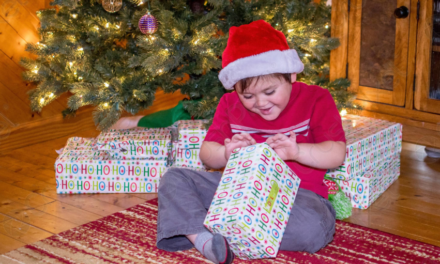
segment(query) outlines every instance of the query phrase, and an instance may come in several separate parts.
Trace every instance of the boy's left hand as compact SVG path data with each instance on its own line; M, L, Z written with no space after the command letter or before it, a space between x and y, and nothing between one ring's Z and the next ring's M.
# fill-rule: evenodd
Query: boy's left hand
M283 160L296 160L299 154L299 147L296 141L296 136L294 131L290 131L290 137L280 133L267 139L266 142L272 148L273 148L278 155Z

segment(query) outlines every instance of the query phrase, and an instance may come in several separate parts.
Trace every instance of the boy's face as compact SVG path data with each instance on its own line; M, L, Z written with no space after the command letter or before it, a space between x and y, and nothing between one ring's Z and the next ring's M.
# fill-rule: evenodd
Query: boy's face
M265 78L261 78L257 81L254 80L248 88L243 92L238 82L235 86L239 98L244 107L250 111L260 115L263 118L269 121L277 119L289 102L290 98L290 94L292 91L292 85L296 80L296 73L292 73L292 82L290 83L283 78L279 78L274 76L269 76Z
M291 83L287 82L284 78L280 78L272 76L269 76L265 78L261 78L257 81L253 81L249 87L243 92L238 82L236 85L236 89L240 100L246 109L250 111L258 114L267 121L275 120L286 107L290 99L290 94L292 89L292 85L296 80L296 73L291 74Z

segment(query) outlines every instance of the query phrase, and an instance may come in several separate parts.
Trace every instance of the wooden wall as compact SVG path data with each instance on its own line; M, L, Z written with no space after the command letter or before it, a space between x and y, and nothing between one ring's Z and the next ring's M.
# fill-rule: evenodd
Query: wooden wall
M48 0L0 0L0 123L1 133L12 129L18 125L54 115L58 109L62 109L62 104L60 99L46 110L40 114L33 114L30 109L26 92L33 87L27 84L21 80L21 73L23 69L19 65L20 57L31 55L24 50L26 43L39 41L38 26L39 28L39 21L35 13L38 10L48 7Z
M82 107L75 118L63 119L61 112L67 105L68 94L63 95L44 108L41 113L33 113L30 108L30 104L27 93L31 89L36 88L32 85L24 82L21 77L23 69L19 64L20 58L26 56L33 56L25 51L25 44L30 43L37 43L40 39L38 31L40 21L36 15L36 11L50 7L51 0L0 0L0 152L57 138L83 130L95 127L92 118L92 107ZM141 113L146 114L173 107L184 97L179 93L172 95L165 95L159 91L156 95L156 100L151 108Z

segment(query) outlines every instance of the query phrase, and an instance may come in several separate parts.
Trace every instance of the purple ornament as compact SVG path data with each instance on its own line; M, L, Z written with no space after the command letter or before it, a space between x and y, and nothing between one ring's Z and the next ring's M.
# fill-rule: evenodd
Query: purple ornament
M148 12L148 13L141 17L141 18L139 21L138 26L140 30L143 34L152 34L156 32L158 28L157 21L155 17L153 16Z

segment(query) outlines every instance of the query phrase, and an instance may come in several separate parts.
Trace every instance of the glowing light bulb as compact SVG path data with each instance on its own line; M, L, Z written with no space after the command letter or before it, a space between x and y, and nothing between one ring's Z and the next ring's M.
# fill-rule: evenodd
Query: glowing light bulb
M106 28L110 27L109 26L109 23L106 23Z
M325 27L327 30L329 26L327 25L325 25Z
M157 72L162 73L164 71L161 69Z
M104 83L105 87L109 87L109 85L106 81L106 83Z
M137 5L139 6L143 4L143 1L139 1L141 2Z
M317 41L316 40L312 38L310 41L311 42Z
M309 54L305 54L306 57L307 55L307 57L312 55Z
M356 127L356 120L353 120L352 122L352 126L355 127Z
M49 96L51 98L55 95L52 93L50 93Z
M56 58L54 57L56 56L52 55L53 58Z
M79 75L78 80L82 80L84 78L80 76Z
M95 26L95 29L99 31L99 27L97 26Z
M108 103L104 103L103 105L106 109L108 107Z
M199 40L198 38L195 42L196 45Z
M40 101L40 103L44 103L44 98L41 98Z
M33 70L33 72L37 74L38 72L38 70Z
M155 37L151 37L151 40L155 40Z
M288 32L289 33L295 30L292 29L289 29Z
M83 48L82 47L77 50L79 51L83 51Z
M70 67L74 64L71 62L69 62Z
M72 14L71 16L75 19L76 19L78 15L76 14Z
M115 27L119 29L121 27L119 25L115 25L117 26Z
M74 72L74 75L77 75L77 72Z
M346 109L344 109L340 111L340 114L342 117L346 115L347 113Z

